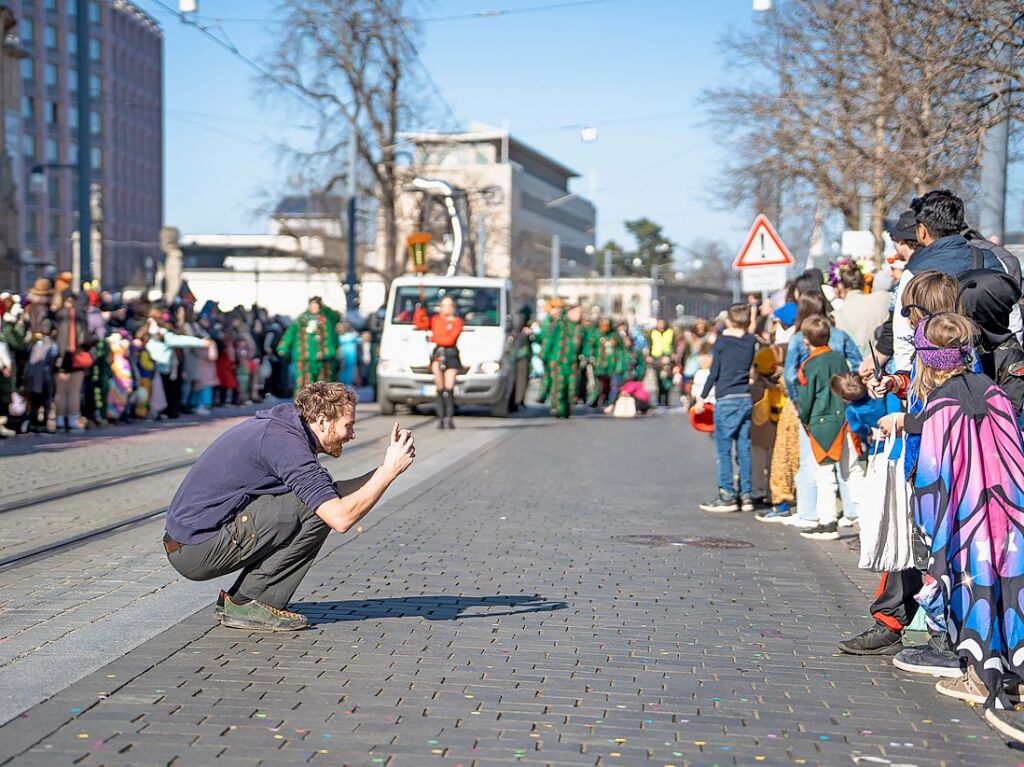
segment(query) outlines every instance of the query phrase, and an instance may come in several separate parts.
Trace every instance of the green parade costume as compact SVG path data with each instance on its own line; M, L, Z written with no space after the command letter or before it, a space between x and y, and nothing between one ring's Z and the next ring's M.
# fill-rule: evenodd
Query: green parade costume
M610 330L604 333L594 330L590 347L593 360L592 367L595 379L595 384L589 394L588 403L593 406L603 404L602 400L607 401L610 391L610 382L613 377L626 375L629 365L628 355L621 335L616 330Z
M583 333L582 350L577 379L576 400L588 403L595 383L593 365L597 349L598 331L589 321L584 320L580 323Z
M552 414L560 418L569 418L575 405L579 376L579 359L584 350L586 330L581 323L570 322L564 315L550 325L544 348L544 358L551 383L550 391Z
M296 376L295 387L296 394L308 383L318 381L333 381L335 376L338 350L337 335L334 331L338 315L324 306L319 314L305 311L288 327L276 350L279 355L289 355L295 365Z
M547 341L550 336L551 328L553 321L551 315L544 316L540 323L540 330L535 336L535 340L538 344L541 350L541 356L544 363L544 371L538 396L538 402L543 403L547 400L550 391L551 379L546 354L546 347Z
M625 376L627 380L636 381L643 381L646 374L646 361L644 352L635 350L631 351L627 350L625 354L626 358L626 369Z

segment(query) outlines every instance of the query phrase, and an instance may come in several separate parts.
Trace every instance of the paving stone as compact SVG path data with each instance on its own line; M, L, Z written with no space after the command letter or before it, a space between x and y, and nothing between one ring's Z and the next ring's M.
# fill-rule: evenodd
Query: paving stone
M59 763L85 753L85 764L142 764L158 755L181 764L272 765L276 764L497 765L769 765L912 764L918 766L1015 765L1022 761L968 707L936 695L929 680L909 678L885 660L837 656L833 642L864 627L873 584L843 544L806 542L791 529L755 524L749 514L705 515L695 510L714 476L710 444L670 413L637 420L511 421L503 439L462 464L448 479L411 498L349 545L336 548L313 567L297 598L317 626L292 636L247 635L213 627L208 615L196 614L28 712L38 745L7 737L24 719L0 729L0 758L16 756L12 764ZM633 533L718 536L750 541L754 548L735 550L637 546L615 539ZM69 718L67 711L101 692L111 671L119 676L109 698ZM104 733L110 738L98 752L78 743L79 732Z

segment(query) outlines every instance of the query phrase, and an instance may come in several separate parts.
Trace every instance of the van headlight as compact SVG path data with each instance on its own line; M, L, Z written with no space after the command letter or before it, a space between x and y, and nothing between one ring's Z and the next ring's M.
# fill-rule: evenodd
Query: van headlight
M498 361L486 361L479 364L478 368L480 373L487 375L492 375L498 373L501 368L501 363Z
M398 361L386 360L381 360L378 365L378 372L381 374L401 374L410 372L408 366Z

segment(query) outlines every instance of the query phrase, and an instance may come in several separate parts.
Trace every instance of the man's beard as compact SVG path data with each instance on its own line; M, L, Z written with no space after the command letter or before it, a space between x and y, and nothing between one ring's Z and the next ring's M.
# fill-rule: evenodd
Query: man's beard
M335 427L333 425L325 436L323 444L324 452L334 458L338 458L342 454L344 442L341 436L337 434Z

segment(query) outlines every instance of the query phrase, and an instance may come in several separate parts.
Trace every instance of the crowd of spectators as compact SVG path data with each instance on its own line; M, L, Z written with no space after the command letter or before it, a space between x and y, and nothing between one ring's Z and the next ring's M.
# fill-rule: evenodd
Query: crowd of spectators
M285 398L292 396L295 366L282 342L291 320L256 306L222 311L213 300L199 306L188 294L169 302L133 298L87 285L83 291L73 292L71 273L59 273L50 278L38 278L23 297L6 291L0 295L0 439L26 433L74 432L138 420L174 420L184 414L209 415L214 409L262 402L266 397ZM349 382L359 382L359 371L349 371L343 358L338 365ZM351 334L349 326L335 329L344 342Z

